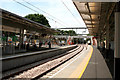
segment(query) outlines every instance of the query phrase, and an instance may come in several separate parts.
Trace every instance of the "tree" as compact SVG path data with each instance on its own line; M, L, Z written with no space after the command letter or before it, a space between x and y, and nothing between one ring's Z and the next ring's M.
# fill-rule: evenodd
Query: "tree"
M72 35L70 36L76 35L76 32L73 30L65 31L67 30L61 30L57 29L58 33L54 34L57 35Z
M31 20L32 20L41 24L45 25L49 27L51 27L49 24L49 23L45 16L41 14L29 14L24 17Z
M69 30L69 35L74 36L72 35L76 35L76 32L73 30Z

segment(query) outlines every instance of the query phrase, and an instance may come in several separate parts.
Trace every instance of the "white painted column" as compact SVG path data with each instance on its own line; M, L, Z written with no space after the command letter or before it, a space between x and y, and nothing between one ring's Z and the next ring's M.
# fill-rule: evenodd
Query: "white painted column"
M120 58L120 12L116 12L115 15L115 43L114 41L115 45L115 58Z
M0 18L0 39L2 38L2 18ZM2 59L0 62L0 80L2 77ZM0 59L2 56L2 46L0 46ZM2 16L2 11L0 9L0 16ZM2 41L2 40L0 40L0 43L1 45ZM4 46L3 45L3 47L4 47Z
M114 45L115 43L114 57L115 57L114 64L115 67L114 72L114 76L115 80L120 80L120 12L115 12L115 38Z
M93 45L93 42L92 37L94 36L91 36L91 45Z

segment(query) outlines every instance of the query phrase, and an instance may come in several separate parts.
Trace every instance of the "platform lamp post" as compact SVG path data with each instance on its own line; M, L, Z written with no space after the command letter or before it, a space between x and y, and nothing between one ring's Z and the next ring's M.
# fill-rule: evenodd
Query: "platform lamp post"
M116 3L117 5L116 6L115 19L115 38L114 45L115 43L114 57L114 79L116 80L120 80L120 2Z

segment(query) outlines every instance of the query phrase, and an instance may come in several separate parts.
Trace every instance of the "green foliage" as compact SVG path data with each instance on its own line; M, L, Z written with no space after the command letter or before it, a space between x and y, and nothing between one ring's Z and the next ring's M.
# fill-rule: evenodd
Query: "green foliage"
M24 17L34 21L47 26L50 27L51 27L49 24L49 23L45 16L41 14L29 14Z
M69 30L69 34L72 36L77 34L76 33L74 30Z
M1 37L2 41L6 41L7 39L7 37L2 37L2 39Z
M72 35L70 36L76 35L76 32L74 30L64 31L66 30L61 30L57 29L58 33L54 34L55 35Z

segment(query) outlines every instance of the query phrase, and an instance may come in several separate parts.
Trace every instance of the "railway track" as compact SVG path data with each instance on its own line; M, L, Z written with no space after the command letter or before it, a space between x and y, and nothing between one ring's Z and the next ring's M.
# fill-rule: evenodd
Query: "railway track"
M20 79L18 78L23 79L30 79L34 80L39 79L39 78L53 70L64 63L72 58L81 52L85 47L86 46L81 45L83 46L78 46L78 47L65 53L51 58L46 60L42 61L44 63L40 64L42 62L38 63L40 62L34 63L34 65L37 64L36 66L33 66L33 64L31 64L33 67L26 69L22 70L24 69L18 71L18 72L15 73L5 77L2 78L5 79Z

